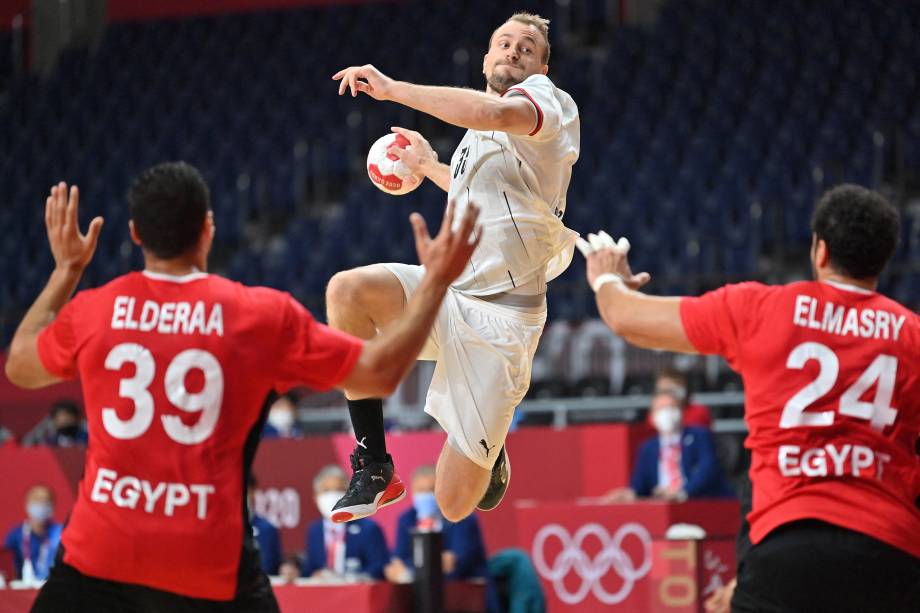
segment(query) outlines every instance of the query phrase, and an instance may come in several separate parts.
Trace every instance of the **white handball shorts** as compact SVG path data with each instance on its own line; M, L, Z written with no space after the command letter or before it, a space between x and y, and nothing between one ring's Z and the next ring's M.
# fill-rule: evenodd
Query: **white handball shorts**
M437 361L426 399L425 412L432 416L448 434L448 441L455 449L486 470L491 470L508 432L515 409L523 399L530 385L532 363L546 319L546 311L530 313L485 301L449 288L427 342L418 359ZM414 293L424 274L424 267L397 263L382 264L400 281L407 299Z

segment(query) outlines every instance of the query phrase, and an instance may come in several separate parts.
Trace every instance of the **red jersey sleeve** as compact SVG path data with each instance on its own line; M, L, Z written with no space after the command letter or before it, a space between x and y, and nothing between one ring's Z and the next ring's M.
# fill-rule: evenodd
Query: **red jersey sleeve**
M318 391L325 391L340 383L352 370L363 348L363 341L347 334L330 328L316 321L307 309L289 295L285 295L285 300L281 333L277 354L278 358L276 386L277 391L283 392L297 385L306 385Z
M753 313L760 296L767 287L761 284L749 282L731 285L727 285L698 297L686 297L681 300L680 309L682 324L689 340L701 354L721 354L733 369L737 370L740 366L741 341L745 336L745 328Z
M77 374L77 353L78 345L74 327L74 321L80 318L76 315L83 300L83 293L77 295L62 308L52 322L40 332L37 338L37 347L39 358L47 371L54 376L65 379L73 379Z

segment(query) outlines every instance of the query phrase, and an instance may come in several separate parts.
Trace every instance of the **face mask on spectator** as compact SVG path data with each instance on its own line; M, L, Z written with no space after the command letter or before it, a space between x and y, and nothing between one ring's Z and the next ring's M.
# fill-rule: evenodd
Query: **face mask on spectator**
M671 434L677 431L681 422L682 417L679 409L675 406L666 406L657 409L654 413L652 418L654 426L659 433L664 434Z
M331 518L333 507L346 493L342 491L327 491L316 496L316 504L319 511L323 517L327 519Z
M49 504L42 502L32 502L27 505L26 511L30 520L38 522L44 522L51 518L53 514L53 507Z
M435 496L434 492L418 492L413 494L412 499L413 506L417 513L419 519L425 519L429 518L436 519L440 518L440 513Z
M276 409L270 411L268 417L268 423L276 429L283 432L286 432L290 430L294 423L294 416L291 411L284 409Z
M69 424L61 427L57 429L58 434L68 437L76 437L79 433L79 426L76 424Z

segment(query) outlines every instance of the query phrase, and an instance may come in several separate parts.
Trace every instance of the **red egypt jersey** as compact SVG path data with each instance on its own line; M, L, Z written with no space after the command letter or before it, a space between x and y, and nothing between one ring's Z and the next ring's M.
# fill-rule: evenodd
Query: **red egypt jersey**
M920 457L915 447L920 429L920 321L915 313L877 293L831 282L800 282L778 287L751 283L726 286L701 297L681 300L681 316L688 338L701 353L720 354L743 376L746 397L745 418L749 433L745 444L752 452L753 505L749 518L751 540L757 544L774 528L794 520L812 518L861 532L920 557L920 511L915 503L920 495Z
M67 379L80 373L90 434L86 463L75 506L63 535L64 561L90 576L147 586L198 598L229 600L234 596L244 532L244 447L259 418L260 410L270 390L282 392L299 383L324 391L348 375L362 350L362 342L318 324L290 295L266 288L250 288L204 272L177 278L146 272L125 275L98 289L81 292L68 303L38 339L39 356L49 372Z

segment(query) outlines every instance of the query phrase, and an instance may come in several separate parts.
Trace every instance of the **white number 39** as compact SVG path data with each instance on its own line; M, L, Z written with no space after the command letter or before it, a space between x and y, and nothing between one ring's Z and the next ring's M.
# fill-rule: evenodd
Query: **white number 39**
M805 426L828 426L834 423L834 411L805 412L806 408L828 393L836 383L839 372L839 359L828 346L814 342L805 342L794 348L787 360L787 368L801 370L809 360L816 360L820 366L817 378L798 392L786 403L780 422L780 428L790 428ZM887 426L893 424L897 416L897 410L891 406L894 390L898 362L896 357L881 353L848 389L840 397L839 414L870 421L871 428L881 431ZM860 399L873 385L877 386L873 402L865 402Z
M164 379L165 394L173 405L188 413L201 413L197 423L187 427L177 415L165 415L161 417L163 427L168 436L177 442L189 445L200 443L209 437L215 429L221 409L224 386L224 379L221 366L212 353L198 349L188 349L178 354L167 367ZM149 390L156 368L153 356L147 348L135 343L123 343L114 347L105 358L105 369L118 371L127 363L135 364L136 371L133 377L122 379L119 388L120 397L130 399L136 410L127 421L119 418L115 409L107 407L102 409L102 421L107 432L115 438L125 440L139 437L149 429L154 417L154 400ZM200 392L190 394L185 384L185 378L192 369L200 369L204 374L204 386Z

